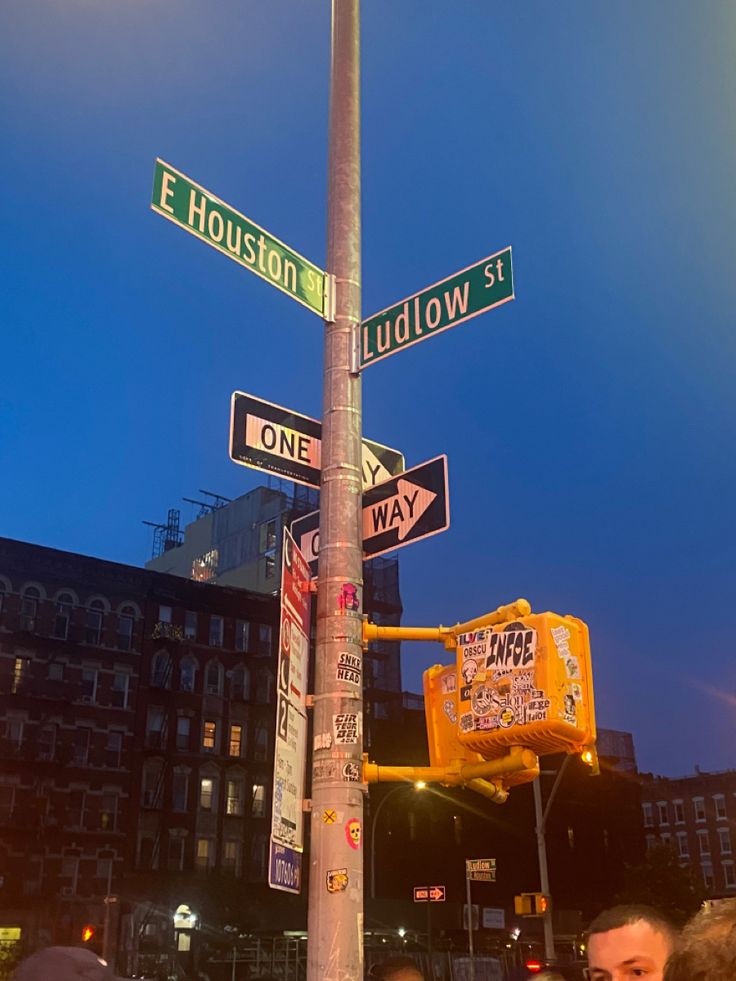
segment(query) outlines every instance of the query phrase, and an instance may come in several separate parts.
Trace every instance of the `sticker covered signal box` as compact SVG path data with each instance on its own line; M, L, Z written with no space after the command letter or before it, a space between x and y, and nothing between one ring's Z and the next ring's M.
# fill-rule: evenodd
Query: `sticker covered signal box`
M541 755L559 752L578 752L595 743L596 736L590 651L587 625L578 618L548 613L526 615L523 619L457 636L458 738L464 746L489 758L504 755L510 746L522 745Z

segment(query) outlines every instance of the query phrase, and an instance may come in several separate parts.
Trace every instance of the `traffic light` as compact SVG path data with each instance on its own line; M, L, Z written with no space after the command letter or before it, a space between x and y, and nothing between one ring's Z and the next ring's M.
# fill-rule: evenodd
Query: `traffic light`
M86 924L82 929L81 938L83 943L87 944L91 944L94 940L95 934L95 930L94 926L90 924Z
M550 898L542 892L536 893L524 893L514 897L514 908L515 914L519 916L532 917L544 916L550 910Z
M87 923L83 925L81 932L81 940L85 947L89 948L97 954L101 954L104 938L104 927L100 924Z

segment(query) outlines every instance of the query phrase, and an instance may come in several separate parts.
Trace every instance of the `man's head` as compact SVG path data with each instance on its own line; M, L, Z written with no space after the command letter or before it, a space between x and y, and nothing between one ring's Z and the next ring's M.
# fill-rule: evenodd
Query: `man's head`
M380 979L380 981L424 981L423 976L412 959L408 957L401 956L392 958L384 962L372 970L370 977Z
M731 981L736 975L736 898L720 902L717 906L701 910L685 927L668 962L664 977L666 981Z
M663 981L665 964L673 948L677 934L670 922L652 907L631 905L614 907L601 913L591 924L588 931L588 981L628 981L635 978L644 978L648 981Z
M56 946L44 949L35 953L21 963L12 976L13 981L116 981L113 972L106 964L89 949Z

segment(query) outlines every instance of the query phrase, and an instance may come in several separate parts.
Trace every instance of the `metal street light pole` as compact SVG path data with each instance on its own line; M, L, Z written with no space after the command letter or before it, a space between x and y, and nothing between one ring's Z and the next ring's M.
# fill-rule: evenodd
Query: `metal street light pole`
M395 794L406 789L408 785L402 784L393 788L384 796L380 800L371 819L371 840L370 895L371 899L375 899L375 857L376 853L375 846L376 830L379 816L381 811L388 800ZM418 781L411 785L416 792L425 788L423 781Z
M537 840L539 868L540 872L540 889L545 896L550 897L550 890L548 873L545 832L546 824L550 809L563 775L571 756L567 755L556 774L556 778L543 811L542 807L541 784L541 774L533 782L533 788L535 811L535 832ZM545 946L545 958L551 962L556 960L551 904L549 903L543 915L543 922Z
M361 395L357 345L361 314L360 182L360 59L359 0L333 0L329 140L327 271L335 283L334 320L325 322L324 347L323 415L314 712L314 729L308 934L307 981L359 981L363 976L363 863L362 859L363 789L358 777L362 766L363 686L340 679L339 663L362 663L362 552Z

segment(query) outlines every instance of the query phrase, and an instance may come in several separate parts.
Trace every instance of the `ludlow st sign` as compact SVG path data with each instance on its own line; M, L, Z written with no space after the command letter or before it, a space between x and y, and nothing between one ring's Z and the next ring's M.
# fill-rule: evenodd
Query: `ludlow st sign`
M275 474L318 489L320 484L322 423L317 420L242 392L234 392L231 403L230 438L230 458L236 463ZM364 490L403 472L405 465L403 453L364 438L362 442L362 473Z
M330 276L248 218L162 160L156 159L151 207L155 211L240 264L322 317L331 318Z
M504 303L514 299L511 247L508 247L373 315L362 323L360 329L360 367L364 368L377 362L388 356Z

